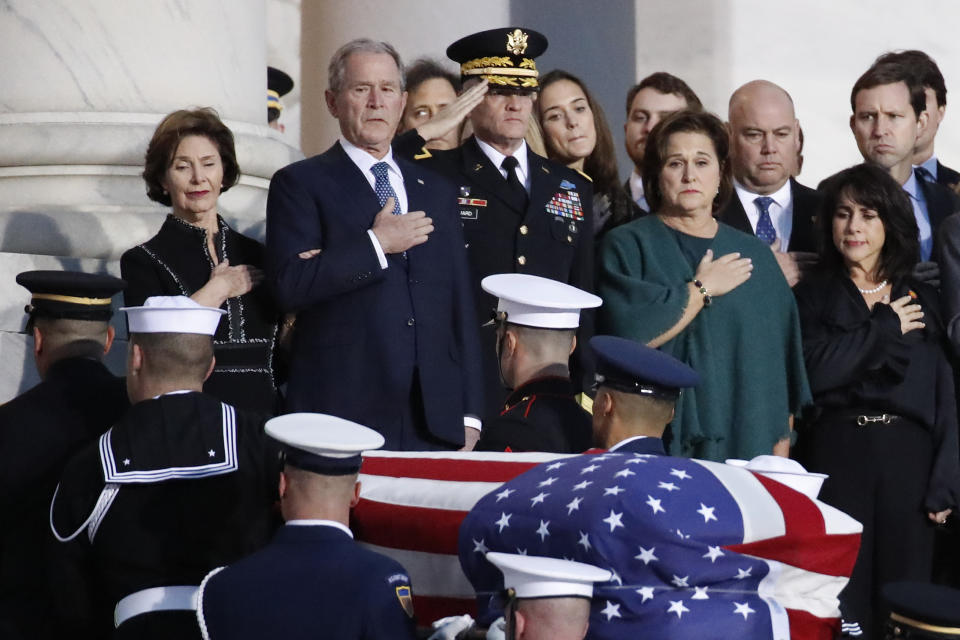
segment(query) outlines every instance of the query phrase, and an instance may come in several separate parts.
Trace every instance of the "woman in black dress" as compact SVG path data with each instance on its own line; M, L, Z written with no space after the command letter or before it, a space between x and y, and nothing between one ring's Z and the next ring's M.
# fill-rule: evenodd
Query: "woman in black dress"
M960 476L953 374L947 359L943 329L938 316L937 290L910 277L919 255L918 233L911 203L903 189L881 168L859 164L830 177L824 184L824 202L818 222L821 242L821 270L795 287L802 330L805 360L817 410L801 444L808 470L829 474L819 498L858 519L864 527L860 551L849 584L840 597L846 635L877 637L884 613L879 588L888 581L930 579L934 527L944 522L957 503Z
M143 174L149 198L173 208L155 237L123 253L120 270L128 285L124 294L126 306L140 306L147 297L158 295L186 295L203 305L227 310L214 337L216 365L203 390L236 407L276 413L277 395L273 364L279 313L262 281L263 245L231 229L217 211L218 196L238 182L239 172L232 133L221 121L214 110L206 109L173 111L159 124L147 149Z

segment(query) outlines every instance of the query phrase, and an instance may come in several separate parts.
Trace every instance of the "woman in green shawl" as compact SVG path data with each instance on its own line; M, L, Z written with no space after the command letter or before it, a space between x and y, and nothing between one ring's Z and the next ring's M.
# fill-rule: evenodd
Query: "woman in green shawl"
M756 238L717 221L713 216L733 192L728 157L728 135L721 121L712 114L681 111L663 120L650 134L644 158L644 186L653 214L614 229L604 237L599 254L598 292L605 301L599 312L598 332L624 336L660 348L694 368L701 376L700 386L683 392L671 424L669 450L672 455L718 460L788 453L793 417L811 399L803 359L797 310L791 291L769 248Z

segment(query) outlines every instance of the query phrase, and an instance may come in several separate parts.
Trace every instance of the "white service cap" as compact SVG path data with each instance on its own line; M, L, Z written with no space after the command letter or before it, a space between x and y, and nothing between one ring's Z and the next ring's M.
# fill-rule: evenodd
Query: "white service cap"
M180 333L214 335L221 317L227 312L221 309L202 306L187 296L154 296L146 299L142 307L123 307L119 310L127 312L129 333Z
M809 472L797 461L780 456L768 455L759 455L749 461L737 459L725 459L727 465L742 467L780 482L812 498L817 497L824 481L828 477L826 474Z
M499 568L504 576L504 587L514 589L517 598L580 597L592 598L593 593L593 583L609 581L612 577L612 572L588 564L554 558L503 553L499 552L487 552L486 559Z
M379 449L385 442L384 437L374 430L345 419L329 415L316 413L292 413L273 418L266 422L265 430L268 435L282 444L285 451L287 463L302 469L326 475L342 475L354 473L360 468L362 451Z
M499 298L497 311L506 313L506 318L509 323L537 328L556 329L575 329L579 327L579 315L581 309L598 307L603 303L601 298L573 286L550 279L527 274L508 273L491 275L484 278L481 283L483 290Z

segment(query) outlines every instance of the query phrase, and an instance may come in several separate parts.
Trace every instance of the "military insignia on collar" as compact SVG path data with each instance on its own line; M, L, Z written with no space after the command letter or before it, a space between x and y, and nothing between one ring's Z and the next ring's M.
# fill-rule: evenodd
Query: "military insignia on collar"
M560 183L560 188L568 190L571 190L576 189L576 185L565 179Z
M414 155L414 160L428 159L433 157L429 150L425 147L422 147L420 153Z
M575 221L582 221L584 216L579 194L575 191L557 192L551 199L546 206L546 211L552 215L563 218Z
M414 610L412 596L412 591L410 585L405 585L403 586L397 586L395 590L397 598L406 614L412 619L414 616Z
M466 198L470 196L470 190L471 192L470 186L466 185L463 185L459 187L459 191L460 197Z
M506 47L509 52L515 55L522 55L526 51L528 44L528 35L518 28L507 35L507 43Z
M477 163L476 165L475 163L474 170L475 172L479 171L483 168L483 164L481 163Z

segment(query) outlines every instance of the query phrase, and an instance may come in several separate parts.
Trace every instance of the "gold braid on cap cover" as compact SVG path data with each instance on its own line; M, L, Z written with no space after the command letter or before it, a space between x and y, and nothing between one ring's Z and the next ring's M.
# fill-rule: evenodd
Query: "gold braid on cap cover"
M75 304L92 306L97 305L110 305L112 298L98 298L80 297L52 294L32 294L32 300L48 300Z

